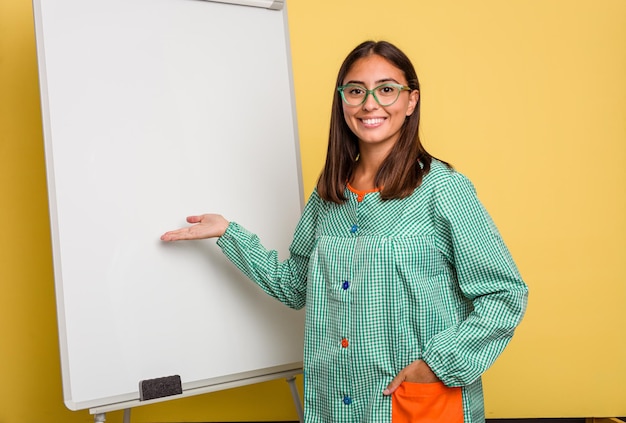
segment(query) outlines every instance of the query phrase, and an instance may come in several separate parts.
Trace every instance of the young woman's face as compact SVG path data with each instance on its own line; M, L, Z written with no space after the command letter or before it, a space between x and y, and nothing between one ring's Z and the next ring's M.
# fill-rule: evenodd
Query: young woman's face
M343 102L343 110L345 119L348 126L360 141L361 149L376 146L390 150L399 137L400 131L405 121L405 117L412 114L416 106L419 93L415 91L401 91L396 102L388 106L380 106L372 94L368 95L364 103L358 106L351 106ZM403 72L379 55L372 55L356 61L346 75L342 85L356 84L370 90L385 83L392 83L407 86L407 81Z

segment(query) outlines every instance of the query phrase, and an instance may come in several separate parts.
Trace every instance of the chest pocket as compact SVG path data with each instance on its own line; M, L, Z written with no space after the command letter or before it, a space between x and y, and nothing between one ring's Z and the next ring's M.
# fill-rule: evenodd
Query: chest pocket
M447 273L450 269L450 265L441 252L435 245L435 237L431 235L415 235L415 236L396 238L393 241L393 249L395 265L396 269L401 276L408 281L422 281L434 278L443 273Z

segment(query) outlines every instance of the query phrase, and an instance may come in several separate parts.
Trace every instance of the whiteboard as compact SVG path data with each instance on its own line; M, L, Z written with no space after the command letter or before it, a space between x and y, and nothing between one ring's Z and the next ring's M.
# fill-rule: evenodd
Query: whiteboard
M164 244L158 239L163 232L185 225L185 216L216 211L256 232L268 248L276 249L284 259L302 208L302 190L286 12L195 0L34 0L34 8L42 107L64 397L67 408L74 410L100 407L139 399L138 381L180 374L184 391L206 387L249 383L301 367L304 316L268 296L238 272L211 240Z

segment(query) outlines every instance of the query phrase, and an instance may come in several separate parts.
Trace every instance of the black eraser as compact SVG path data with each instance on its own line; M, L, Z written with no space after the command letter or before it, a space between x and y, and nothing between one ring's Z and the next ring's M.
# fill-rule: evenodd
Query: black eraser
M182 385L180 375L173 375L159 378L143 380L139 382L139 386L140 400L142 401L160 398L180 394L182 394Z

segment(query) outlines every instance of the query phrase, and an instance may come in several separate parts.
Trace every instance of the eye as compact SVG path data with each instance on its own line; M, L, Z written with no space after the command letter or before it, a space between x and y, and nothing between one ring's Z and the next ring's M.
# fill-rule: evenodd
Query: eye
M392 85L383 85L379 87L378 87L377 91L380 95L385 96L391 96L395 95L398 91L398 88Z
M357 86L349 86L347 90L347 93L352 96L360 96L364 94L365 92L364 88Z

